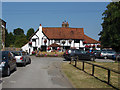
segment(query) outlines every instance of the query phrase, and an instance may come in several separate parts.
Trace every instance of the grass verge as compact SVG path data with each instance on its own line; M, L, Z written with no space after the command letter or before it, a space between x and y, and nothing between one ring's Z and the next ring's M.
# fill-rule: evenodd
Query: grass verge
M72 63L72 65L70 64L68 63L70 62L64 62L62 65L62 69L65 74L71 82L75 88L112 88L112 87L105 83L100 81L100 80L97 79L90 75L92 71L91 65L86 65L85 63L85 71L88 72L89 74L88 74L84 72L83 71L78 69L74 67ZM101 79L106 80L107 78L107 72L104 70L99 68L95 68L95 76L96 76ZM117 88L118 86L118 75L114 74L116 73L111 73L111 80L112 84L114 84ZM115 63L111 64L113 63L102 63L104 64L100 63L94 63L96 64L104 66L104 65L108 67L110 66L111 70L112 69L118 70L118 68L116 68L117 63L113 64ZM82 64L80 61L77 65L77 67L81 69L82 68Z

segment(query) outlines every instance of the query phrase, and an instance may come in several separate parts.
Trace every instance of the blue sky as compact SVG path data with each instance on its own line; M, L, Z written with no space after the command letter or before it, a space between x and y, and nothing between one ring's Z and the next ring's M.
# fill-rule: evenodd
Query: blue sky
M38 28L40 23L44 27L61 27L61 25L64 20L68 21L70 27L83 28L86 35L90 36L92 38L97 40L99 39L98 34L102 29L101 25L102 21L102 13L106 10L106 6L110 3L108 2L2 2L2 19L6 21L7 22L7 26L8 32L13 32L14 29L18 28L22 28L26 35L27 30L30 28L34 28L35 32Z

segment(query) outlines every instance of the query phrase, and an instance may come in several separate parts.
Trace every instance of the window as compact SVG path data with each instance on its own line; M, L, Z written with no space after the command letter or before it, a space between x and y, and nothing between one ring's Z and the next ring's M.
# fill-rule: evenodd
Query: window
M74 40L74 43L80 43L80 40Z
M60 43L60 40L55 40L55 43Z
M36 42L36 39L32 39L33 42Z

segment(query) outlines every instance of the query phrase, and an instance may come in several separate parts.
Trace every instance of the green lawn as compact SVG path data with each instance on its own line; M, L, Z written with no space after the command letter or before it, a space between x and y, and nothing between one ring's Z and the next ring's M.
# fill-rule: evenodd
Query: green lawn
M73 65L69 64L69 62L64 62L62 65L62 70L71 82L75 88L113 88L111 87L105 83L100 81L100 80L97 79L90 75L88 75L92 73L92 69L91 65L87 64L85 64L85 71L89 73L89 74L86 73L81 70L78 69L73 66L74 63L71 64ZM95 67L95 76L103 80L107 81L107 71L97 67ZM98 62L100 63L94 62L91 63L95 63L95 64L103 66L108 67L111 69L118 70L118 63L104 63ZM118 74L112 73L111 74L111 79L110 83L116 87L118 87ZM80 61L77 65L78 68L82 69L82 64Z

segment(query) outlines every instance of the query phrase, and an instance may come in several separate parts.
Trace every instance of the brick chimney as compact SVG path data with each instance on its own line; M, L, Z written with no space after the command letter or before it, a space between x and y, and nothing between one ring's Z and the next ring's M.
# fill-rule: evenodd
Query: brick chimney
M62 27L69 27L69 26L68 22L64 21L62 24Z

